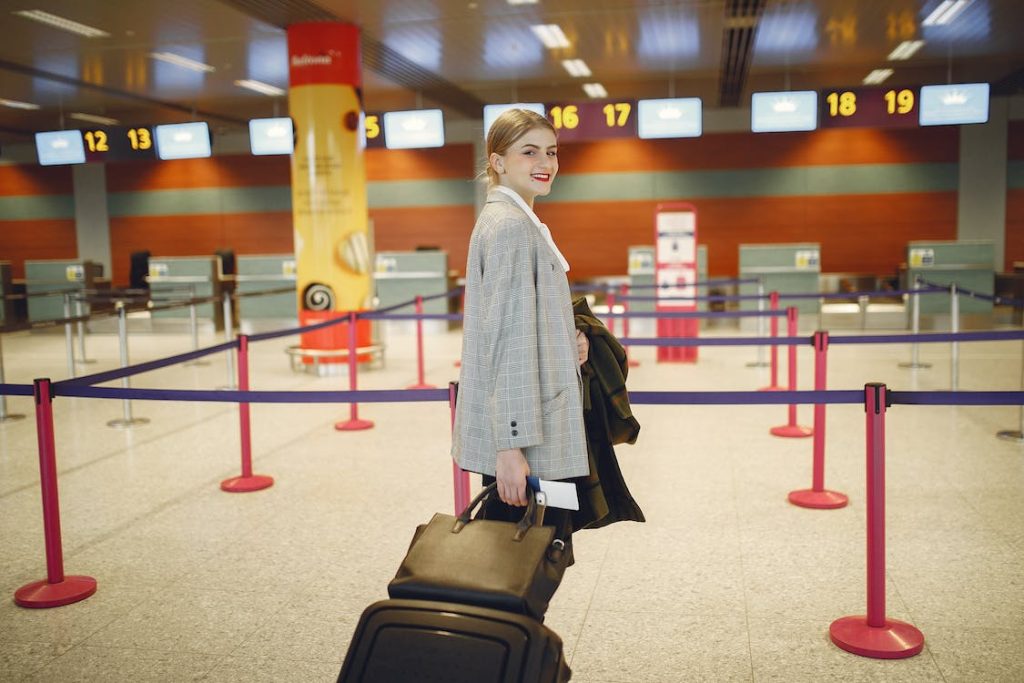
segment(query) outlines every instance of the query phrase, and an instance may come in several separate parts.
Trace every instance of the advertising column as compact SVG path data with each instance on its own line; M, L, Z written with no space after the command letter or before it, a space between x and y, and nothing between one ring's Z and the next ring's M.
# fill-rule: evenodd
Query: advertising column
M674 202L657 204L655 226L655 282L657 286L657 300L656 307L658 311L693 311L697 309L696 303L697 251L696 209L692 204ZM658 337L699 337L699 323L697 319L658 319L657 324ZM697 362L697 347L658 347L657 352L657 362Z
M292 158L291 179L299 323L305 325L335 317L344 312L366 308L372 296L366 184L362 123L360 38L357 26L330 21L294 24L287 29L290 73L289 110L294 123L296 142ZM343 323L302 337L302 348L345 348L348 332ZM359 346L369 345L369 322L359 324Z

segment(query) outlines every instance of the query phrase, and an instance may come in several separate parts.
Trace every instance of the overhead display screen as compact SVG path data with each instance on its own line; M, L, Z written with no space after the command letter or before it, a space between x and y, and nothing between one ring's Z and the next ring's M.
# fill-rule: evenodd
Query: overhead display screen
M638 102L637 132L640 139L699 137L702 133L702 102L700 98L643 99Z
M253 119L249 121L250 141L251 154L256 155L282 155L291 154L294 149L294 133L292 120L288 117L276 117L278 118Z
M823 91L821 101L821 127L866 127L889 128L917 127L919 103L916 90L912 88L858 88Z
M388 112L384 114L385 145L389 149L431 148L443 146L445 141L443 115L440 109Z
M636 138L636 106L633 100L622 101L588 101L577 103L549 103L547 107L547 117L558 132L559 141L568 142L613 138Z
M77 130L36 133L35 137L38 159L40 164L45 166L54 165L79 164L86 162L82 132Z
M160 125L155 127L155 133L157 152L160 159L164 160L211 157L211 140L208 126L206 122L191 122L180 124Z
M82 131L85 144L87 161L107 161L156 158L151 128L144 126L137 127L116 127L90 128Z
M990 88L988 83L974 83L972 84L961 84L922 86L920 90L920 110L919 123L923 126L987 123L989 116L989 102Z
M816 91L791 91L789 92L768 92L754 93L752 97L751 122L751 130L756 133L765 132L811 131L817 128L817 116L818 112Z
M485 140L493 122L500 114L509 109L518 108L536 112L542 116L546 115L544 103L510 103L508 104L499 104L485 105L483 112L483 132Z

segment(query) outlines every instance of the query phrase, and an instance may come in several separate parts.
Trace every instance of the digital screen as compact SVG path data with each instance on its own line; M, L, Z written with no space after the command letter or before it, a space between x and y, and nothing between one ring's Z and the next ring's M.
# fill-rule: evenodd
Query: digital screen
M672 98L670 99L657 99L639 100L638 105L638 136L642 139L692 137L699 137L702 133L702 102L700 98Z
M636 102L632 99L618 101L588 101L577 103L550 103L547 107L547 116L557 131L559 142L572 142L616 138L634 138L636 134Z
M976 83L972 84L960 84L923 86L920 91L920 105L919 124L924 126L987 123L989 116L989 92L990 88L988 83Z
M135 127L116 127L90 128L82 131L85 144L87 161L105 161L156 158L151 128L144 126Z
M287 117L276 117L278 118L254 119L249 121L250 142L251 154L256 155L281 155L292 154L294 147L293 121Z
M155 127L155 133L158 157L163 160L211 157L211 140L207 122L192 122L180 124L160 125Z
M85 163L85 150L81 131L77 130L38 133L35 135L38 160L41 165L57 165Z
M820 127L857 127L900 128L917 126L919 102L915 88L860 88L829 90L822 91L820 105Z
M794 91L790 92L768 92L754 93L752 97L751 122L751 130L756 133L765 132L809 131L817 129L817 93L813 91Z
M500 114L509 109L518 108L536 112L542 116L546 114L544 105L541 103L512 103L508 104L501 104L485 105L483 114L484 134L485 140L490 128L494 121Z
M443 146L445 140L443 115L441 109L388 112L384 113L384 128L386 147L392 149L428 148Z

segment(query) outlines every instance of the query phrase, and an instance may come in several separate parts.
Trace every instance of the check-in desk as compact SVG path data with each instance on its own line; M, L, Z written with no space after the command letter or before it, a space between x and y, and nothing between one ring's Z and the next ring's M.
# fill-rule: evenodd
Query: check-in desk
M196 306L197 319L212 321L216 329L223 330L223 308L219 302L222 294L222 276L219 256L197 256L193 257L149 257L149 274L146 279L150 287L150 296L155 307L189 299L215 297L219 303L206 303ZM152 311L152 319L168 321L189 320L190 312L188 306Z
M630 294L636 296L654 296L655 269L654 265L655 251L653 246L647 245L636 245L628 247L628 264L627 273L629 278ZM629 310L633 312L653 312L655 308L654 301L629 301Z
M276 255L239 256L236 261L237 269L236 282L237 308L239 320L244 330L250 329L255 321L276 321L289 324L295 324L297 320L296 267L294 254L280 254ZM287 292L257 296L243 296L249 294L283 289L288 288Z
M993 295L995 284L994 259L994 244L990 241L911 241L906 246L907 288L911 289L916 276L926 282L939 285L957 284L959 288L989 295ZM920 295L921 326L948 330L950 311L950 297L939 294ZM993 304L991 300L959 296L959 306L962 326L990 326L993 313ZM907 305L908 317L912 307Z
M64 297L60 292L68 292L79 296L85 289L95 289L97 281L101 279L103 274L102 264L86 260L25 260L25 291L28 298L28 315L30 322L65 318ZM75 315L75 307L69 312Z
M739 275L740 279L760 278L765 296L775 290L780 294L795 293L819 293L820 263L820 243L796 243L791 244L740 244L739 249ZM780 310L794 305L798 309L803 325L809 319L813 319L816 326L820 308L819 298L780 300ZM740 294L751 295L758 293L758 283L745 283L740 286ZM741 329L749 331L757 329L757 318L742 318ZM758 310L757 300L741 300L739 309L745 311ZM766 298L764 309L769 308Z
M443 251L430 251L396 252L378 252L376 256L374 279L378 302L376 308L385 308L415 299L416 295L426 297L445 293L448 289L447 253ZM424 313L443 314L448 312L448 303L443 297L424 302ZM402 313L413 312L413 307L398 310Z
M15 300L10 297L14 297L14 289L12 275L12 264L8 261L0 261L0 328L10 325L14 325L19 322L15 313Z

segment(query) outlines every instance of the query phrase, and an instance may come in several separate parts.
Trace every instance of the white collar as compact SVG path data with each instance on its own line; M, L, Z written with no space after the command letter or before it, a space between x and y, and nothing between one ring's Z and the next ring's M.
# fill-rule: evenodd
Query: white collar
M569 264L556 245L549 229L539 218L532 209L519 194L510 188L500 185L495 185L493 189L501 192L511 197L516 204L524 211L538 229L560 262L565 272L570 270Z

